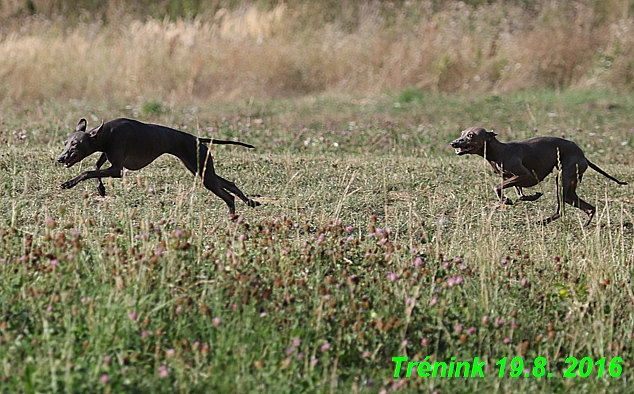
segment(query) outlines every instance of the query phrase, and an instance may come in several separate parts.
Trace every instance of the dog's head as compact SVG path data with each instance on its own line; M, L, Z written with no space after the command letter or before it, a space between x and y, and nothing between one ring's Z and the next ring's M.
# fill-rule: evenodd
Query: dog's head
M86 120L81 118L76 127L76 132L72 133L64 143L64 150L57 159L58 162L63 164L66 168L70 167L96 151L95 146L95 142L103 127L103 120L100 126L94 128L88 132L86 132Z
M457 155L472 154L484 155L485 144L495 139L496 133L492 132L487 132L483 127L471 127L462 131L460 138L454 140L450 144L455 150Z

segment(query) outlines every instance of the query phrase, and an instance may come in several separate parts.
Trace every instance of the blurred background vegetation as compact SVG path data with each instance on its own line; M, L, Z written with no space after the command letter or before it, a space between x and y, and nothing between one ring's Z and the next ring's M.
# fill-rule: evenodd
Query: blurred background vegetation
M18 103L64 98L130 99L140 97L173 102L288 97L325 94L351 94L357 96L373 96L406 89L443 93L464 92L489 92L500 93L530 89L604 88L629 91L634 85L634 3L629 0L448 1L318 1L296 0L283 1L197 0L134 1L0 0L0 95L5 102Z
M318 1L296 0L277 1L273 0L258 0L254 1L240 0L140 0L136 1L112 0L1 0L2 18L37 14L49 17L59 15L71 19L87 14L106 21L114 9L124 9L128 14L142 18L149 17L161 19L165 17L175 18L182 17L187 18L212 15L222 9L234 10L244 6L255 6L263 10L274 8L282 4L294 9L308 6L317 8L322 13L318 15L313 13L311 17L331 22L340 17L347 17L342 12L360 8L372 3L382 6L397 13L400 9L420 4L433 11L440 11L461 4L472 7L498 5L524 8L528 12L537 13L548 6L549 1L509 0L467 0L463 1L447 0L429 0L425 1L395 0L391 1L377 0L368 2L344 0L322 0ZM602 21L613 19L627 18L633 7L632 1L622 0L601 0L569 1L556 1L564 7L580 7L589 8Z

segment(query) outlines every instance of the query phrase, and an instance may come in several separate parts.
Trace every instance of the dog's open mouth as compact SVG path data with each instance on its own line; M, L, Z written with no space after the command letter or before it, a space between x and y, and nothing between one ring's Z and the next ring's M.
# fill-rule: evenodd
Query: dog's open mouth
M65 168L69 168L75 164L79 161L80 161L78 155L72 155L72 156L68 158L65 162L63 162Z
M466 147L461 147L455 148L455 151L457 155L463 155L470 152L476 148L473 146L464 146Z

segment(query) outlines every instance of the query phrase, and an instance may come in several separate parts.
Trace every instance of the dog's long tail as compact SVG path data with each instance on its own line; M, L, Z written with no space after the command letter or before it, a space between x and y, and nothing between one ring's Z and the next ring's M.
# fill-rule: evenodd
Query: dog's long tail
M587 161L589 166L596 171L608 178L614 181L620 185L627 185L627 182L623 182L618 180L610 175L594 164L589 161Z
M199 141L205 143L209 143L223 145L238 145L253 149L256 148L252 145L236 141L219 140L210 138L198 138Z

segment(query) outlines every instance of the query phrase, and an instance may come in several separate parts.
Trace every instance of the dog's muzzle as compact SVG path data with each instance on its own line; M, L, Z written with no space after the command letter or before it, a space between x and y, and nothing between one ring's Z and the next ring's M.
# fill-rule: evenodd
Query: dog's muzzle
M450 143L450 145L455 149L455 153L458 155L463 155L468 153L474 150L476 146L467 145L461 140L455 140Z
M64 165L67 169L68 168L75 164L79 161L78 159L78 155L74 154L69 156L65 155L59 156L56 161Z

